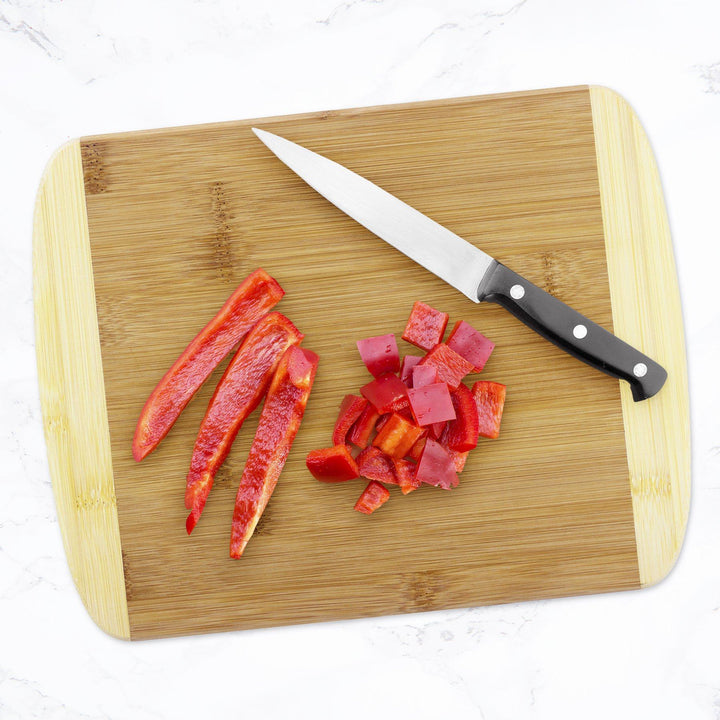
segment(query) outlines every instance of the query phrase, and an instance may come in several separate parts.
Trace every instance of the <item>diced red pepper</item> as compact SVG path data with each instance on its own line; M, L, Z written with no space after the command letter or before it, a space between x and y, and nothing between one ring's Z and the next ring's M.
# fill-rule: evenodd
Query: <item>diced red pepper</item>
M448 346L468 361L474 366L473 372L480 372L484 367L494 348L495 344L465 321L457 321L446 342Z
M356 459L360 475L369 479L391 484L397 484L397 480L391 458L389 457L378 448L374 446L369 446L360 452Z
M417 301L414 304L404 332L401 338L428 352L437 344L441 342L448 322L448 314L441 312L422 302Z
M423 429L408 421L397 413L392 413L373 441L373 445L379 448L390 457L397 459L403 458L416 442L424 433Z
M438 375L437 368L431 365L417 365L412 371L412 388L416 389L438 382Z
M324 482L342 482L359 477L359 470L356 462L349 451L347 446L343 443L330 448L317 449L309 452L306 458L306 465L311 474L318 480Z
M372 337L357 341L357 346L362 359L368 369L374 377L378 377L383 374L389 372L394 373L398 371L400 367L399 351L394 334L383 335Z
M407 355L403 357L400 374L400 378L408 387L411 385L412 375L412 369L419 363L423 356Z
M456 419L449 422L443 438L443 444L450 449L462 452L471 450L476 446L478 441L479 423L478 412L473 393L467 386L461 383L451 394L453 406L456 414Z
M353 509L365 514L371 514L388 500L390 496L389 491L377 481L371 480L356 503Z
M260 416L257 429L239 485L233 517L230 550L230 557L237 558L241 556L274 489L300 425L317 370L318 356L311 351L292 345L283 356L272 380Z
M455 351L450 348L444 343L439 343L420 361L419 366L426 365L434 366L437 370L439 380L445 382L452 389L456 388L467 374L473 370L473 365Z
M360 388L361 393L376 409L379 413L396 412L407 406L408 402L407 389L404 383L393 373L386 373Z
M358 447L363 448L368 446L370 437L380 416L380 415L372 404L368 402L361 414L352 427L348 435L349 441Z
M186 528L189 534L199 519L212 486L215 474L224 461L242 424L257 406L267 390L276 369L283 355L289 346L299 344L304 336L288 318L276 311L266 315L254 325L229 364L215 390L201 424L194 447L186 484L185 505L192 511L186 522Z
M250 328L282 298L284 291L277 282L262 269L258 269L249 275L237 288L214 317L194 338L159 382L146 401L137 423L132 448L134 458L139 461L148 455L167 434L179 415L206 379L229 352L245 335Z
M416 463L410 461L405 459L393 459L395 474L398 480L398 484L403 494L407 494L418 488L420 483L416 480Z
M446 428L448 423L446 420L441 422L433 423L428 426L429 433L434 439L439 440Z
M383 428L393 413L390 412L380 415L375 425L375 430L379 433Z
M339 412L333 432L332 437L332 441L334 445L344 444L347 439L347 435L351 427L359 417L368 404L366 399L357 395L347 394L341 403Z
M458 478L452 458L441 444L428 437L417 467L416 477L418 482L440 487L444 489L449 489L458 485Z
M455 419L455 413L449 390L445 382L439 382L417 389L413 388L407 391L411 409L416 423L421 426L425 426L444 421Z
M488 381L478 381L472 386L472 391L476 404L479 420L479 436L493 439L498 438L506 395L506 386L502 384Z
M453 462L455 470L458 474L462 472L465 466L467 459L469 455L469 451L462 452L450 449L447 451L451 458Z
M422 454L425 444L427 436L423 436L416 442L408 453L406 457L418 462Z

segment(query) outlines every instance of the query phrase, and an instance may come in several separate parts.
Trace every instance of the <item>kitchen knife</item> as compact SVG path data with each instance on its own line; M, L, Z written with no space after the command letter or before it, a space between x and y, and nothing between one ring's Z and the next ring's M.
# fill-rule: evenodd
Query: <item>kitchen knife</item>
M263 130L253 128L253 132L277 157L320 194L359 223L476 302L486 301L502 305L526 325L565 351L606 374L625 380L630 384L634 401L640 401L652 397L661 389L668 375L659 364L452 232L366 179L341 165L288 140Z

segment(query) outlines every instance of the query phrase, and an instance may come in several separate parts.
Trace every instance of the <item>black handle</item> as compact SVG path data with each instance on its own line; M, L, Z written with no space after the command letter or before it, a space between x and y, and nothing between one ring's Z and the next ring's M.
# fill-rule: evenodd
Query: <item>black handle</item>
M500 263L496 263L487 272L479 289L479 300L501 304L525 324L562 349L586 363L607 374L627 381L631 386L633 398L636 402L652 397L661 389L667 377L665 369L654 361L551 295Z

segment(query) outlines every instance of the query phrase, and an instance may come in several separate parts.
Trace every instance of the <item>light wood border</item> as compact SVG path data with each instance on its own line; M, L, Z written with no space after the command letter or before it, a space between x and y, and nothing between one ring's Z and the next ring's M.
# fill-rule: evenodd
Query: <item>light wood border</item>
M668 380L658 395L646 401L634 403L628 384L620 382L641 584L646 587L663 579L673 567L682 546L688 516L690 496L690 431L687 374L682 313L671 238L660 179L650 144L638 118L628 103L616 93L606 88L593 86L590 90L614 327L615 333L661 363L668 372Z
M50 160L41 181L35 206L33 244L33 270L36 348L40 396L49 464L61 533L70 570L80 595L90 615L100 628L116 638L129 639L130 631L113 475L86 208L80 141L72 140L60 148Z

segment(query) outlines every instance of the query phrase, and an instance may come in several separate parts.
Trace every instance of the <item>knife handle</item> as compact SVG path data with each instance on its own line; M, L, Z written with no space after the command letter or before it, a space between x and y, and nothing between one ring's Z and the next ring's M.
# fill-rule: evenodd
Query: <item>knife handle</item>
M633 398L636 402L652 397L661 389L667 377L667 373L663 367L631 346L502 264L496 262L487 272L478 291L479 300L500 304L530 328L565 351L604 373L627 381L631 387Z

